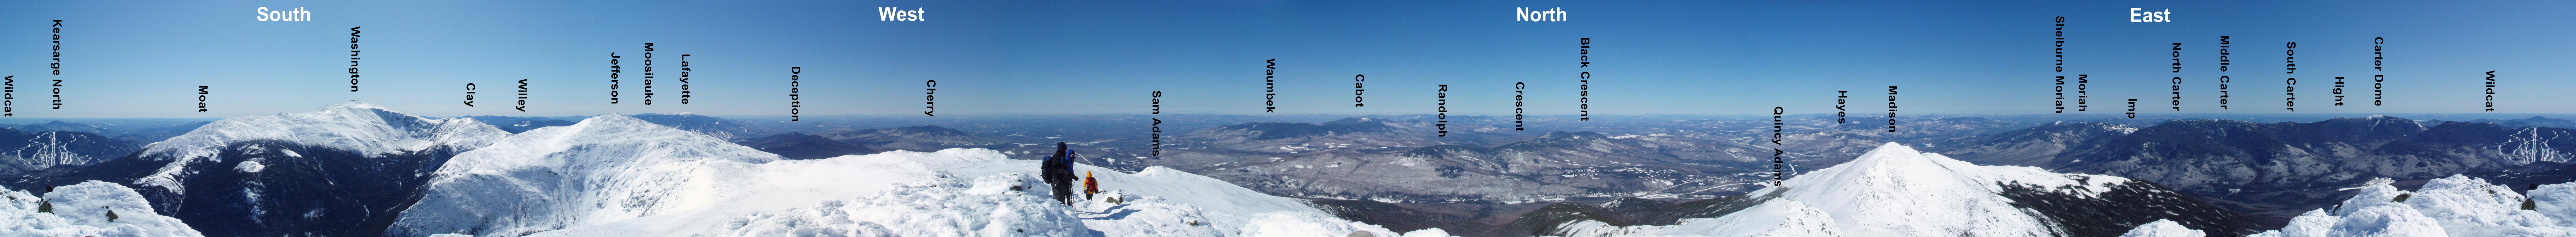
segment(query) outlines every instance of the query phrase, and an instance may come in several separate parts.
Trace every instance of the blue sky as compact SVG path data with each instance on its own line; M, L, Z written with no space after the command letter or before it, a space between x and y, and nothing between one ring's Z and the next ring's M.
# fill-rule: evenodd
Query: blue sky
M2052 112L2051 77L2090 74L2096 115L2125 112L2120 99L2141 99L2140 113L2167 113L2168 77L2184 77L2184 113L2281 113L2283 79L2299 77L2300 113L2464 113L2480 111L2484 71L2499 71L2498 110L2516 113L2575 113L2567 55L2576 55L2576 24L2561 13L2576 3L2544 1L2005 1L1957 2L1878 1L1011 1L591 1L526 3L513 1L360 2L312 1L133 2L125 1L20 2L1 10L0 45L0 75L18 76L17 112L20 117L218 117L303 111L337 101L360 100L415 114L539 116L691 112L720 115L786 115L788 67L802 67L804 114L920 115L924 80L938 80L939 114L1085 114L1149 112L1148 91L1163 91L1166 113L1261 114L1263 60L1278 59L1279 114L1420 114L1433 112L1435 85L1449 84L1451 114L1509 115L1514 82L1528 83L1525 107L1530 114L1575 114L1577 72L1590 71L1593 114L1756 114L1781 105L1793 113L1831 113L1835 90L1852 91L1855 112L1884 112L1885 87L1900 86L1902 114L2016 114ZM667 72L655 84L656 104L640 104L639 57L646 42L656 43L656 71L675 72L679 54L690 54L692 104L676 104L677 82ZM346 92L346 42L349 27L362 27L362 91ZM2069 18L2068 72L2050 72L2052 19ZM47 75L53 19L64 19L64 76ZM626 56L620 104L607 104L608 52ZM311 10L312 22L256 22L257 7ZM1515 22L1511 11L1519 7L1567 10L1567 22ZM2172 9L2174 23L2126 23L2128 8ZM2389 75L2387 106L2365 106L2369 75ZM926 21L878 21L876 7L924 8ZM2217 35L2232 36L2231 71L2215 72ZM65 109L47 109L44 82L65 79ZM2346 106L2328 106L2331 76L2352 81ZM2386 71L2369 70L2372 37L2387 37ZM2283 43L2299 41L2298 74L2282 74ZM518 79L531 80L530 110L510 110ZM2217 109L2215 77L2229 75L2233 109ZM1367 107L1351 107L1351 77L1366 74ZM1593 38L1591 68L1577 68L1577 38ZM2170 43L2183 43L2184 73L2168 73ZM211 112L196 112L196 86L211 86ZM462 106L464 83L479 85L477 107Z

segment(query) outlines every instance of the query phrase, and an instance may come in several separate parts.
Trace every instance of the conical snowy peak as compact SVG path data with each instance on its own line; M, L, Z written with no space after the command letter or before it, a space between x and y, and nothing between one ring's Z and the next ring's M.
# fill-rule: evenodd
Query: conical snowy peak
M2012 205L2012 200L1997 194L1998 187L1985 176L2004 172L2036 177L2035 170L2012 170L2007 167L1982 167L1934 154L1916 152L1913 148L1889 142L1847 163L1806 173L1784 182L1783 199L1802 201L1835 217L1838 226L1857 236L2032 236L2047 235L2053 231L2041 218Z
M2150 183L2111 176L2051 173L2038 168L2015 166L1981 166L1930 153L1922 153L1903 145L1890 142L1843 164L1808 172L1783 181L1782 185L1755 191L1740 199L1760 202L1759 206L1718 213L1664 213L1673 216L1717 216L1713 218L1684 218L1674 225L1610 227L1591 220L1565 224L1567 236L1613 236L1635 234L1697 231L1722 236L2106 236L2124 234L2140 225L2163 219L2224 236L2250 232L2232 225L2240 222L2232 214ZM1693 223L1740 222L1744 220L1812 220L1826 223L1782 222L1778 225L1722 225Z

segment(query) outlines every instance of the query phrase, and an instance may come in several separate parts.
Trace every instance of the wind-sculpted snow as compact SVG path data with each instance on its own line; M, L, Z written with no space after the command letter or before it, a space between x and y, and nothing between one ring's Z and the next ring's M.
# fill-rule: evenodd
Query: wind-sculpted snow
M2190 237L2205 236L2205 233L2199 230L2195 230L2170 220L2159 220L2147 224L2141 225L2135 229L2121 235L2119 237Z
M1756 205L1723 217L1685 219L1676 225L1656 226L1641 225L1621 227L1611 226L1595 221L1578 222L1561 227L1566 237L1597 236L1701 236L1724 237L1749 236L1850 236L1835 225L1834 219L1823 211L1794 200L1783 200Z
M99 181L89 181L82 183L60 187L40 198L28 192L13 190L0 191L0 236L204 236L178 219L157 215L141 195L121 185Z
M814 187L740 189L747 194L706 208L533 233L525 236L763 236L786 235L863 236L1345 236L1353 232L1370 232L1372 236L1446 236L1436 229L1400 234L1377 226L1337 219L1296 199L1266 195L1206 177L1154 166L1133 175L1085 165L1077 169L1092 172L1109 193L1069 206L1049 200L1043 184L1030 174L1038 164L1031 160L1008 160L998 153L981 149L951 149L932 153L902 151L824 159L781 161L745 167L766 175L760 178L715 181L731 186L765 187L803 185ZM821 178L834 185L817 185L785 177ZM1112 196L1122 200L1116 203L1105 201Z
M493 145L458 155L439 171L423 197L387 231L389 236L424 236L436 234L469 234L479 236L766 236L789 235L846 236L1211 236L1316 235L1341 236L1357 231L1382 236L1398 235L1381 227L1338 219L1297 199L1267 195L1207 177L1154 166L1132 175L1083 164L1076 169L1094 174L1110 193L1069 207L1048 198L1044 184L1031 177L1038 166L1035 160L1011 160L992 149L951 149L934 152L896 152L806 160L790 160L714 138L617 115L605 115L568 126L542 128L518 134ZM1107 197L1119 197L1120 203L1105 202Z
M2263 232L2253 236L2570 236L2576 234L2576 202L2576 184L2558 184L2546 185L2530 191L2528 198L2505 186L2489 184L2485 180L2456 175L2446 178L2431 180L2416 191L2404 191L2386 184L2373 184L2335 208L2310 211L2292 219L2289 225L2279 230Z
M894 185L879 195L825 202L811 207L756 213L737 219L738 225L720 226L714 236L768 236L844 234L858 236L1090 236L1082 222L1074 216L1059 214L1071 211L1064 205L1055 205L1045 194L1008 190L1011 185L1022 185L1023 190L1031 190L1025 184L1037 182L1036 178L1020 174L985 176L971 183L955 177L939 177L928 183ZM568 235L577 231L563 231Z
M1262 195L1225 184L1194 181L1158 184L1155 176L1188 175L1161 168L1147 168L1164 174L1107 174L1097 171L1104 184L1136 185L1135 189L1115 189L1098 199L1078 202L1071 207L1050 200L1036 177L1025 173L1005 172L968 179L949 172L930 172L922 183L887 184L881 191L852 198L824 201L810 206L743 212L712 211L679 215L668 215L534 233L527 236L770 236L793 235L832 236L1297 236L1344 236L1353 232L1369 232L1373 236L1399 236L1394 232L1372 225L1336 219L1320 211L1300 206L1296 200ZM1159 189L1198 189L1179 200L1133 194ZM1444 232L1429 228L1400 236L1447 236ZM1212 203L1187 203L1193 199L1219 201ZM1301 208L1305 210L1267 210L1274 208ZM1116 203L1106 201L1109 196L1123 200ZM1173 177L1211 181L1204 177Z
M172 161L161 169L134 182L141 187L157 187L172 193L184 193L182 182L190 173L186 169L190 164L224 158L216 156L229 145L238 142L265 140L291 141L300 144L352 151L364 155L372 156L420 151L440 146L468 149L485 146L509 133L468 118L431 119L387 110L378 106L353 101L329 105L312 112L232 118L216 121L182 135L144 146L140 158Z

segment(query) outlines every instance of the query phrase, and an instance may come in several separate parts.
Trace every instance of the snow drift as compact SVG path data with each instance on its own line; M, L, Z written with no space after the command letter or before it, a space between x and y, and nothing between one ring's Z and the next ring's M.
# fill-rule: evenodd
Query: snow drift
M2576 236L2576 184L2543 185L2529 191L2529 196L2517 193L2506 186L2490 184L2481 179L2455 175L2445 178L2430 180L2422 188L2410 192L2382 183L2362 188L2360 193L2333 208L2310 211L2292 219L2290 224L2282 229L2260 233L2253 236Z
M1576 223L1565 228L1570 230L1569 236L1850 236L1835 224L1831 216L1823 211L1794 200L1780 200L1756 205L1726 216L1715 218L1704 218L1686 219L1675 225L1614 227L1596 221Z
M2186 227L2170 220L2159 220L2138 227L2120 236L2121 237L2190 237L2205 236L2204 232Z
M99 181L90 181L77 184L60 187L40 198L28 192L13 190L0 191L0 236L204 236L177 219L156 214L142 196L131 189L117 184Z
M1398 236L1382 227L1338 219L1297 199L1265 195L1215 179L1159 167L1131 174L1085 165L1076 170L1094 173L1109 194L1071 206L1053 202L1035 177L1036 160L1012 160L993 150L951 149L934 152L896 152L806 160L790 160L711 137L616 115L603 115L569 126L541 128L512 136L493 145L458 155L439 171L422 198L386 232L393 236L464 234L483 236L761 236L784 235L849 236L1343 236L1353 232L1369 232L1376 236ZM1436 229L1411 234L1443 235Z

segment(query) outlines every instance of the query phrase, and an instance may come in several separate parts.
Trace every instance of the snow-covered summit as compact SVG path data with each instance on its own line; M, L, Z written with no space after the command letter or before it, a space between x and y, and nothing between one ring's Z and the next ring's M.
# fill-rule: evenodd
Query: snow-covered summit
M1575 236L1663 235L1655 233L1726 233L1713 236L2046 236L2119 234L2163 216L2200 217L2230 215L2147 183L2113 176L2051 173L2038 168L2017 166L1981 166L1931 153L1922 153L1903 145L1889 142L1846 163L1809 172L1746 195L1765 196L1759 204L1713 218L1682 219L1677 225L1615 227L1588 220L1564 225L1563 231ZM1783 220L1774 225L1717 224L1744 220ZM2107 215L2136 220L2102 219L2063 220L2071 216ZM2162 209L2151 213L2103 213L2136 209ZM2146 197L2151 200L2109 200L2109 196ZM1796 220L1817 220L1824 223L1809 223ZM2204 224L2212 221L2193 219Z
M1922 153L1903 145L1888 143L1847 163L1810 172L1785 181L1782 186L1769 188L1783 192L1782 199L1801 201L1832 215L1838 226L1857 236L2027 236L2048 235L2052 228L2031 213L2011 205L2013 201L1997 194L2002 191L1999 182L2039 183L2054 186L2078 184L2073 178L2086 178L2092 181L2079 190L2089 193L2107 191L2107 184L2128 181L2122 178L2108 176L2055 174L2033 167L2005 166L1980 166L1931 153ZM1753 193L1769 193L1770 189Z
M215 121L183 135L146 145L141 154L141 159L173 161L151 175L135 180L138 185L162 188L173 193L182 193L181 183L189 174L185 168L197 162L224 159L217 156L226 146L239 142L267 140L288 141L299 144L345 150L371 156L422 151L439 147L466 149L485 146L508 133L470 118L433 119L392 111L375 105L352 101L328 105L311 112L231 118Z

